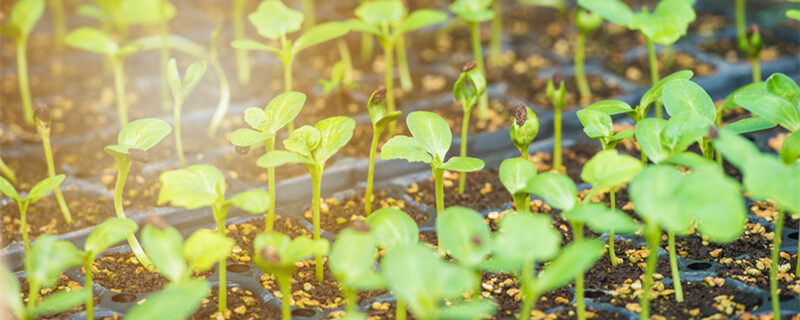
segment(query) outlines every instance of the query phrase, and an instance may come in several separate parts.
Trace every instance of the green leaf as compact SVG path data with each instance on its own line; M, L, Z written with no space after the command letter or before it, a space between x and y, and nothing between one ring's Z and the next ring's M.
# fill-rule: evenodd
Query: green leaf
M713 125L712 122L691 113L682 113L673 117L668 120L660 135L662 145L670 149L670 155L685 151L692 144L700 141L707 135L709 127Z
M268 153L260 157L257 161L257 166L265 168L279 167L285 164L301 163L302 164L311 165L315 164L311 160L299 154L292 152L280 150L276 150Z
M667 125L667 120L656 118L647 118L637 123L635 129L635 137L641 148L642 153L646 155L648 159L654 163L658 163L670 156L670 150L661 144L661 133Z
M0 264L0 296L4 297L1 305L8 308L8 310L18 319L23 319L24 307L20 295L21 292L19 283L13 273L2 264Z
M182 91L182 84L179 71L176 60L173 58L171 58L168 63L167 70L168 70L167 75L168 83L170 87L172 95L173 95L173 99L179 99L183 98L181 91Z
M614 133L612 120L610 116L604 112L592 109L586 108L581 110L577 111L577 115L580 121L583 126L583 130L589 138L598 139L602 138L609 139Z
M385 128L385 126L401 117L402 113L402 111L394 111L383 116L376 122L373 124L378 128Z
M785 139L782 147L779 152L779 156L783 163L787 165L791 165L797 161L800 156L800 131L796 131L791 134Z
M196 87L201 79L205 75L207 64L203 61L196 61L189 66L184 76L182 86L182 94L184 98L188 96Z
M612 22L625 26L629 26L634 14L632 10L624 3L620 0L579 0L578 4L589 11L599 14L605 19Z
M206 280L196 279L190 279L178 283L174 283L169 285L162 290L148 296L144 302L131 308L125 315L125 320L145 320L152 319L153 315L158 315L161 320L176 320L185 319L197 310L203 299L207 297L211 292L209 284Z
M167 44L168 48L190 55L197 59L203 59L209 54L204 46L201 45L186 38L173 34L169 34L167 37ZM156 50L161 48L162 40L160 35L153 35L136 39L129 42L128 45L132 45L137 47L142 51Z
M244 119L246 123L256 130L263 131L267 131L270 118L265 111L259 108L253 107L248 107L244 112Z
M111 246L125 239L132 234L138 229L138 225L133 220L117 217L113 217L106 220L94 228L86 240L84 247L85 252L92 257L97 255Z
M162 173L159 178L162 184L158 199L158 204L163 204L169 202L174 206L184 207L188 209L193 209L206 206L210 206L223 200L225 192L225 182L224 177L218 168L208 165L199 164L180 169L167 171Z
M284 147L288 150L306 157L310 156L312 151L318 147L321 141L321 134L319 130L313 127L307 126L303 126L293 131L289 138L283 141Z
M759 199L770 199L777 203L780 207L793 212L800 212L800 189L796 188L797 170L800 166L794 164L794 170L790 167L785 165L774 156L759 153L750 157L743 167L741 168L744 174L744 179L743 184L752 198Z
M172 130L171 126L164 120L152 118L145 119L140 119L129 123L121 129L118 138L118 144L147 151L169 134Z
M693 170L686 178L679 189L680 195L679 199L685 206L683 210L690 211L694 216L699 232L713 242L720 243L726 243L736 240L743 233L747 212L744 201L741 195L742 191L737 181L724 175L721 170L713 167L705 167Z
M740 106L734 102L734 98L738 93L748 91L767 91L766 82L762 81L762 82L751 83L739 88L733 92L728 95L723 102L721 109L728 109L732 110Z
M750 159L752 157L760 153L755 145L750 141L730 130L729 130L727 126L718 131L718 137L713 140L713 147L722 154L730 163L739 168L743 168Z
M0 192L10 198L16 202L20 202L22 200L12 183L3 177L1 175L0 177Z
M398 247L411 244L418 242L419 236L419 228L414 219L404 212L393 208L383 208L373 212L367 217L365 221L370 227L378 245L383 248L389 250Z
M774 94L764 91L746 91L738 94L734 97L734 102L756 115L765 119L779 124L792 132L800 129L800 107L793 105L788 101Z
M16 2L12 8L9 16L7 25L14 25L20 32L20 36L27 37L33 29L35 25L41 17L44 11L45 4L43 0L20 0Z
M379 28L364 21L356 19L349 19L344 23L347 23L351 31L357 32L361 32L371 34L379 37L380 38L386 38L389 36L386 34L384 34L383 30L379 29Z
M159 273L163 275L171 281L176 282L182 278L187 270L184 255L184 243L181 235L174 227L168 227L164 229L159 229L151 225L144 225L141 235L143 248L152 261Z
M270 203L270 195L266 190L258 189L254 189L252 190L244 191L230 198L228 201L235 206L251 214L260 214L265 212L269 209Z
M349 27L347 24L339 22L327 22L314 26L306 31L293 43L291 52L293 56L305 49L343 36L349 32Z
M401 20L406 14L406 10L402 2L391 0L378 0L363 2L355 11L356 17L370 25L379 27L385 25L393 25Z
M630 139L634 138L634 135L635 131L630 129L624 129L614 134L610 140L610 142L618 142L625 139Z
M652 13L640 12L635 14L630 21L629 27L635 30L639 30L649 39L663 45L671 45L686 33L689 25L696 17L694 10L691 4L684 0L662 0L656 5L655 9Z
M55 176L49 177L42 180L32 187L28 194L27 199L29 203L33 203L37 201L59 187L61 183L66 179L65 175L61 174Z
M276 0L270 0L261 2L256 10L248 15L248 19L260 35L271 40L277 40L289 33L292 33L299 30L304 19L304 14L298 11L289 8L280 1Z
M152 25L156 24L162 20L160 16L160 6L163 0L122 0L119 5L119 15L124 15L127 22L133 24ZM165 1L165 19L168 21L175 15L176 9L169 1Z
M789 77L781 73L774 73L766 80L766 87L768 91L788 101L795 103L795 104L800 103L800 86L793 80Z
M319 144L313 151L314 158L317 163L324 163L349 142L355 129L356 122L352 118L341 116L336 116L325 119L317 123L315 127L321 133L321 139Z
M687 80L693 77L693 72L690 70L681 70L667 76L663 78L648 90L642 97L638 108L648 108L651 104L660 99L665 85L675 80L682 79Z
M566 211L574 208L578 200L577 195L577 189L574 183L570 178L563 174L550 172L546 172L535 176L533 183L533 194L542 198L550 206L559 210Z
M260 144L269 139L274 137L274 134L268 134L250 129L240 128L232 133L231 138L231 143L236 146L246 147L255 145Z
M48 235L41 235L33 243L31 249L24 258L24 263L27 276L29 280L40 284L42 288L48 288L53 287L56 283L58 275L70 268L82 264L82 252L74 247L72 243L65 241L58 241L54 236Z
M677 79L666 84L662 92L664 105L668 114L673 117L685 112L693 113L710 121L714 121L716 114L716 108L710 96L698 85L690 80Z
M456 260L463 265L472 267L476 266L485 260L491 251L491 232L487 224L479 213L469 208L455 206L447 208L438 214L436 221L436 231L440 247L445 250Z
M138 52L142 49L141 45L135 44L128 44L123 46L116 52L115 57L119 57L123 58L134 54Z
M438 312L440 319L459 319L468 320L475 319L476 315L485 316L490 316L494 314L498 306L492 301L485 299L477 299L479 300L461 301L454 304L442 307Z
M399 135L393 137L385 143L381 149L380 158L385 160L398 159L404 159L410 162L418 162L431 163L433 160L431 155L429 155L417 141L416 139L407 136Z
M248 39L236 39L231 42L231 46L236 49L249 50L254 50L267 51L280 56L281 54L281 50L277 48L270 46L254 40Z
M620 155L618 151L612 149L601 151L587 161L582 170L581 174L581 178L592 185L595 189L603 190L630 182L642 168L641 161L627 155Z
M534 185L534 178L538 172L537 166L527 159L517 158L510 158L503 161L499 168L499 179L512 196L518 194L529 194L533 193Z
M476 103L479 97L485 93L486 87L486 81L484 77L476 67L466 72L462 72L456 82L453 91L455 99L461 104L465 112L469 112Z
M119 50L118 44L104 32L97 29L86 27L82 27L69 32L64 39L66 44L75 48L109 56L115 55Z
M492 0L456 0L448 9L465 21L473 23L478 23L491 20L494 16L494 12L488 7L492 4Z
M445 120L440 116L434 113L426 111L416 111L409 114L406 120L408 128L414 138L422 148L430 154L435 156L434 162L440 161L444 161L447 152L451 146L452 136L450 129Z
M257 266L266 272L279 275L290 276L296 269L295 261L315 255L325 255L328 253L330 246L327 240L323 239L316 240L306 237L298 237L291 239L286 235L275 231L267 233L262 233L256 236L254 241L256 257L254 261ZM277 264L262 256L262 251L267 247L275 249Z
M127 157L129 153L129 149L133 148L129 146L119 145L110 145L112 146L108 146L104 147L104 151L109 154L116 158L123 158Z
M634 111L629 104L623 101L617 100L604 100L592 104L584 108L585 111L587 109L600 111L605 113L609 115L612 115Z
M372 232L362 232L347 228L338 234L335 241L332 246L328 262L329 267L344 288L349 289L380 289L373 287L377 283L370 283L377 277L377 273L373 269L377 260L377 244Z
M629 191L631 198L634 202L636 213L646 220L654 222L668 230L678 233L684 233L692 227L692 208L686 208L686 204L682 203L679 195L683 177L679 169L672 166L662 165L651 165L643 169L630 184ZM709 201L715 200L720 196L712 196Z
M27 313L27 316L36 317L55 314L68 311L84 303L89 296L90 292L88 289L78 289L80 290L61 291L55 292L44 297L41 302L32 307Z
M790 9L786 11L786 16L792 19L800 21L800 10L796 9Z
M759 131L773 128L778 125L775 123L760 117L751 117L742 119L724 126L727 129L739 134Z
M561 234L553 227L551 218L546 215L534 215L514 213L504 215L499 224L499 228L494 237L493 244L493 259L501 261L503 265L501 270L514 271L520 270L525 262L545 261L555 256L561 245Z
M594 239L576 240L567 245L555 259L540 272L532 290L540 294L544 293L562 286L571 281L578 275L588 270L602 255L603 245L601 241Z
M662 161L662 163L666 163L676 165L680 165L689 168L693 169L697 169L707 167L715 167L721 169L716 162L705 158L698 154L693 152L682 152L677 154L673 155Z
M268 120L268 131L272 132L276 132L282 128L288 123L295 119L306 102L306 95L302 93L293 91L283 93L273 98L265 108L264 112Z
M473 172L478 171L484 168L484 164L483 160L477 158L467 157L452 157L445 163L438 167L438 168L447 170L451 171L464 172Z
M614 231L618 233L625 234L633 233L639 229L639 225L631 218L626 214L618 210L613 210L602 204L596 203L588 203L590 204L581 205L561 215L569 221L581 222L585 224L590 228L596 232L602 233Z
M211 269L213 265L224 260L231 255L235 242L233 239L229 238L222 234L208 229L200 229L195 232L185 241L182 254L189 260L191 269L198 271L205 271Z

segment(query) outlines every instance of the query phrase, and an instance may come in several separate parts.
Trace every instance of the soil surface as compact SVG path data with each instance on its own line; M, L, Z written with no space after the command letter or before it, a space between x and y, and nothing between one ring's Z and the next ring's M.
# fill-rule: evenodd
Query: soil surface
M783 57L795 56L800 55L800 46L796 42L788 41L784 38L767 29L761 29L760 32L764 46L759 57L759 61L771 61ZM698 45L702 50L730 62L746 62L750 60L749 56L741 52L738 47L738 43L734 36L724 38L711 38L705 41L701 41Z
M246 155L241 155L233 151L231 146L230 151L213 160L211 164L219 169L229 177L253 183L264 184L268 183L268 174L267 169L256 165L257 159L265 154L265 149L261 147L257 148L251 148L250 152ZM307 168L301 164L289 164L276 168L276 182L298 176L308 174Z
M650 77L650 66L647 54L645 53L636 56L632 61L625 61L624 55L618 54L611 57L604 62L604 67L614 73L619 75L636 84L648 86L652 84ZM663 51L658 53L658 63L659 77L662 78L675 72L688 69L694 72L695 77L699 77L711 74L715 71L715 67L709 64L702 62L690 55L677 50L674 53L672 62L667 69L665 64Z
M232 256L228 258L228 262L241 263L247 263L252 260L254 251L254 240L256 236L266 230L266 222L268 217L265 213L261 218L254 218L239 224L228 224L226 227L227 236L232 238L237 242L234 247ZM291 237L304 236L311 237L311 234L301 222L291 217L284 217L276 214L273 230L282 233Z
M235 287L227 286L227 312L223 318L235 320L270 319L280 319L281 315L281 310L273 307L261 300L259 296L251 291L241 287ZM209 297L202 300L201 307L189 318L194 320L209 319L218 319L222 316L219 312L218 287L213 287Z
M366 219L364 203L364 191L349 194L341 200L334 198L325 199L320 205L320 215L321 229L336 234L343 229L349 226L350 223L356 220L362 220ZM419 224L421 224L429 219L428 215L422 212L417 208L408 204L403 200L392 197L384 191L374 190L372 208L373 211L383 208L393 208L405 212ZM313 223L313 212L311 206L303 214L305 218L308 222Z
M56 285L51 288L44 288L40 289L40 300L55 293L66 291L78 290L83 288L83 284L76 281L64 274L60 274L56 280ZM84 310L85 306L82 304L67 311L56 314L47 315L41 317L37 317L37 319L62 319ZM20 289L23 304L27 304L29 297L29 284L25 276L17 279ZM9 312L8 314L8 309L4 308L0 312L0 318L5 319L15 319ZM94 298L95 303L99 303L100 298L96 296Z
M128 252L123 253L112 252L105 253L95 261L92 267L93 271L94 282L116 293L129 294L154 292L159 290L169 283L168 279L157 273L151 272L145 269L139 262L133 254Z
M466 178L466 184L464 193L458 193L458 172L445 172L443 186L444 184L444 208L457 205L470 208L478 211L483 210L497 208L513 200L500 181L498 175L498 169L494 168L490 168L475 172L467 173ZM433 179L432 177L420 183L412 183L406 190L407 194L416 200L432 208L436 209L435 188Z

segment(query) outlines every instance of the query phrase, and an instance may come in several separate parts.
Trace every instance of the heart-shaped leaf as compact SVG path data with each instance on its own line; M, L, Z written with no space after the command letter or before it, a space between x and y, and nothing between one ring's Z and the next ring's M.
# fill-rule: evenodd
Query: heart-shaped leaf
M577 189L574 183L570 178L563 174L550 172L546 172L535 176L533 183L533 194L542 198L548 204L552 207L563 211L567 211L575 207L578 200L577 195Z
M298 11L289 8L280 1L276 0L261 1L256 11L248 15L248 19L260 35L271 40L277 40L286 35L300 30L304 18L304 14Z
M208 229L200 229L192 234L184 243L182 255L189 261L191 269L197 271L205 271L210 269L215 264L226 259L231 253L236 241L223 235L218 232L212 231Z
M533 193L534 185L533 186L534 178L538 171L536 165L527 159L517 158L510 158L503 161L499 168L499 178L501 182L511 195L514 195L523 193L528 194Z
M602 150L584 164L581 174L581 178L592 185L595 189L603 190L630 182L642 168L641 162L633 157L626 155L620 155L618 151L612 150Z
M557 253L561 244L561 234L553 227L551 218L546 215L534 215L513 213L504 215L499 224L499 228L494 237L493 260L498 260L502 262L502 270L514 272L521 269L524 263L528 262L532 263L536 261L547 261Z
M352 137L356 125L355 120L348 117L340 116L323 119L314 126L320 133L320 143L313 151L314 158L317 163L323 164L335 154L344 146L349 142Z
M399 135L400 136L395 136L385 143L381 149L380 158L385 160L398 159L403 159L412 162L419 162L430 163L433 161L432 156L426 152L416 139L407 136Z
M365 232L353 230L352 228L347 228L338 234L332 247L328 262L330 269L345 288L370 289L380 289L375 287L380 281L375 279L379 276L373 269L377 259L377 243L372 232Z
M609 139L614 134L613 129L613 125L611 117L607 113L593 109L585 108L577 112L577 115L580 121L583 126L583 130L589 138L598 139L602 138Z
M455 206L447 208L438 214L436 221L436 231L440 247L447 251L450 255L462 265L474 267L478 265L486 259L490 252L491 248L491 231L481 215L477 212L468 208Z
M228 200L231 204L251 214L260 214L265 212L269 209L270 203L270 195L266 190L258 189L254 189L252 190L244 191L232 197Z
M693 113L710 121L714 121L716 114L716 108L710 96L698 85L690 80L681 79L677 79L664 85L662 95L665 108L668 114L673 117L685 112Z
M419 144L425 150L430 154L435 155L435 159L439 161L444 161L447 152L451 146L452 136L450 129L445 120L440 116L434 113L426 111L416 111L409 114L406 120L408 128L414 138Z
M404 212L393 208L383 208L373 212L367 217L365 221L370 227L378 245L385 249L389 250L396 247L412 244L417 242L419 238L419 228L415 221L410 216Z
M119 145L126 146L147 151L169 134L173 130L165 120L150 118L146 119L140 119L129 123L121 129L117 140Z
M163 204L169 202L175 206L184 207L188 209L193 209L211 205L223 201L226 187L224 177L218 169L212 166L200 164L191 166L181 169L167 171L161 174L159 178L162 184L159 194L158 200L158 204Z
M113 217L106 220L94 228L88 237L84 245L84 251L89 255L93 257L105 250L109 247L125 239L132 234L138 229L138 225L133 221L129 219L116 217Z
M299 92L285 92L272 99L264 110L269 120L268 127L270 132L276 132L282 128L288 123L295 119L304 105L306 100L306 95Z

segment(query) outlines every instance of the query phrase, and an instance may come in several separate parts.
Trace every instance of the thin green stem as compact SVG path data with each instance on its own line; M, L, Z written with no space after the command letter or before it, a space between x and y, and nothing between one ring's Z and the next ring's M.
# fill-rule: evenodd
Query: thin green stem
M514 194L513 197L514 202L517 212L524 213L530 213L530 209L529 200L530 195L525 193Z
M50 127L47 125L40 125L36 127L42 139L43 148L49 177L53 177L56 175L53 154L50 137ZM61 191L60 187L53 189L61 212L67 224L71 224L74 223L70 210L66 203L62 192Z
M470 22L468 24L470 31L471 40L473 55L476 65L477 70L486 78L486 71L483 59L483 51L480 36L480 27L478 23ZM479 120L486 120L488 116L488 95L485 91L479 98L478 107L478 112L477 116Z
M735 22L737 34L737 39L744 37L746 33L746 21L745 4L745 0L735 0Z
M17 62L18 82L22 104L23 104L23 114L25 123L32 126L34 123L33 115L34 116L28 77L26 47L27 39L23 37L20 39L15 41L15 45Z
M41 285L36 281L31 280L31 278L28 278L29 286L27 309L30 309L34 307L38 301L41 294L40 289L41 289Z
M311 27L316 26L316 18L314 0L302 0L301 4L303 10L305 14L305 23L304 27L306 31Z
M291 320L291 307L290 303L291 297L291 275L276 275L278 280L282 297L281 296L282 304L282 320Z
M386 102L387 114L396 111L394 92L394 69L393 48L392 44L387 41L381 41L383 46L384 56L384 66L385 70L384 75L384 85L386 88L386 96L385 100ZM390 122L388 125L388 135L393 137L395 130L395 122Z
M668 243L670 266L673 280L673 284L675 292L675 297L677 302L683 302L683 295L682 284L680 279L680 275L677 263L677 258L675 242L675 236L672 231L668 231Z
M396 50L398 65L399 78L401 85L402 89L407 92L411 91L413 88L413 84L410 72L407 55L405 41L403 35L397 38Z
M117 217L126 218L122 203L122 199L125 181L133 161L126 157L121 157L116 159L116 163L118 172L117 179L115 184L114 201L115 210ZM154 271L154 267L151 261L142 248L138 240L133 233L126 238L135 256L142 265L145 268L150 271Z
M313 218L313 231L314 239L318 241L321 237L320 226L320 208L321 186L322 170L316 166L311 174L312 178L312 196ZM316 267L316 278L319 283L323 283L323 263L321 254L315 257Z
M17 178L15 173L13 169L12 169L4 162L2 158L0 158L0 174L4 175L11 183L16 185L17 183Z
M270 201L268 212L268 217L266 223L266 232L270 232L273 231L275 218L275 211L276 193L275 186L276 180L274 167L267 168L268 178L268 185ZM275 138L270 138L265 141L265 145L266 153L273 151L275 147Z
M592 94L586 76L584 67L586 34L580 31L577 36L574 59L576 80L582 103L587 103L591 100Z
M493 1L492 8L494 16L491 22L491 32L489 54L489 63L494 66L498 66L501 64L502 44L502 27L503 23L502 12L502 1Z
M114 77L116 102L120 127L124 127L128 122L127 103L125 86L124 69L123 62L118 58L111 58L112 69Z
M615 251L615 231L612 229L609 234L608 247L609 245L609 257L611 261L612 266L615 268L618 264ZM610 199L610 206L612 210L616 210L616 206L615 195L616 193L613 187L612 187L609 193Z
M760 64L759 59L758 57L753 57L752 59L751 57L752 71L753 83L761 82L762 80Z
M344 298L345 298L346 302L346 312L349 313L354 313L358 310L356 310L357 304L357 291L351 288L343 288L342 290Z
M372 35L366 32L361 32L361 41L360 58L362 62L367 62L371 61L374 51L374 39Z
M49 0L50 7L53 26L54 34L57 52L62 52L64 47L64 42L67 26L66 28L64 9L64 5L62 0Z
M435 182L435 191L436 205L437 215L444 210L444 205L443 194L444 196L443 187L443 181L444 169L434 168L432 169Z
M167 73L169 56L169 49L167 41L168 29L168 20L166 16L166 4L167 0L161 0L158 7L159 23L160 51L159 61L160 77L160 92L162 107L167 110L169 103L169 94Z
M664 45L663 47L662 56L663 70L668 74L672 67L672 65L674 61L674 53L675 51L673 46L671 45Z
M344 67L342 78L343 83L346 84L352 83L354 81L353 76L353 65L351 56L350 51L344 40L340 39L337 42L337 46L340 56L342 62Z
M283 77L284 82L284 86L285 92L290 92L293 88L292 78L293 58L283 59L284 69ZM291 134L294 130L294 120L290 120L287 125L287 131Z
M24 204L19 206L20 214L20 231L22 235L24 246L25 252L26 254L30 253L30 243L28 234L27 215L27 210L28 204Z
M214 67L219 82L220 96L217 108L208 128L208 133L211 137L216 133L224 118L228 111L231 98L230 85L223 69L220 63L216 43L216 36L212 36L210 47L210 56L211 62Z
M468 137L468 132L470 116L471 108L468 108L464 110L462 121L461 135L460 148L460 157L467 157ZM463 194L465 190L466 180L466 172L459 172L459 181L458 190L459 194Z
M538 294L534 292L533 296L527 297L523 296L523 301L518 318L519 320L526 319L524 320L530 319L531 312L539 298ZM521 283L521 288L527 288L532 286L535 279L532 274L533 272L534 261L526 261L523 265L520 277ZM530 290L525 290L526 293Z
M779 256L782 239L782 234L784 223L785 213L781 210L777 210L777 215L775 223L775 228L773 238L773 245L771 251L770 274L770 284L771 304L774 316L777 317L780 315L780 302L778 290L778 269L780 256Z
M371 214L372 194L374 179L375 156L377 151L377 147L381 130L373 125L373 137L370 146L369 157L368 170L367 183L366 185L364 202L365 206L365 215L369 216Z
M659 226L651 222L647 221L647 239L649 252L646 261L645 273L642 287L643 291L640 297L640 319L650 319L649 314L650 316L650 293L653 283L653 275L655 271L658 258L658 249L661 238L661 232Z
M648 59L650 68L650 72L651 80L652 85L656 85L660 78L658 69L658 65L656 53L653 41L648 38L647 41ZM656 118L663 118L663 112L662 107L659 101L655 101L655 110Z
M562 164L562 147L561 143L562 137L562 110L559 108L555 108L554 117L554 135L553 156L553 164L552 169L557 171L561 170Z
M232 10L233 18L233 23L234 39L241 39L245 38L244 31L244 0L233 0L233 6ZM248 84L250 80L250 63L247 50L241 49L236 49L236 55L238 78L240 84Z
M183 99L175 98L174 105L173 113L174 119L174 133L176 153L177 153L181 167L186 168L186 162L183 150L182 142L181 129L181 120L180 122L181 114L181 110L183 102Z
M227 255L219 260L219 271L218 278L219 276L218 293L218 310L221 314L225 314L225 310L227 309L227 283L226 279L227 275ZM216 225L217 231L221 236L225 237L225 218L227 214L227 207L220 208L216 206L213 206L214 213L214 217L216 221Z
M575 290L576 308L577 318L580 320L586 320L585 302L584 295L585 295L584 288L584 272L582 272L576 276L575 281ZM583 223L579 222L570 222L572 228L574 241L579 241L583 239ZM590 193L587 197L592 195Z
M404 299L398 297L397 299L396 306L396 310L395 319L398 320L406 320L407 316L407 310L406 303Z
M86 314L86 319L94 319L93 313L94 315L93 305L94 299L92 279L93 274L92 267L94 257L88 255L84 260L85 287L89 293L86 300L85 304Z

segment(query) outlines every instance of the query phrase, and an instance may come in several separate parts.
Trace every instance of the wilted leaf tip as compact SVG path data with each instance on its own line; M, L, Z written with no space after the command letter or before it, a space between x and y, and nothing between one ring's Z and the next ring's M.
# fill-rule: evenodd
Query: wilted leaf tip
M468 62L462 67L462 72L467 72L475 68L476 66L476 61L472 60Z
M34 114L36 118L37 119L43 123L48 123L50 119L50 112L48 108L44 105L38 105L35 110Z
M526 108L523 104L519 104L511 108L511 111L512 115L515 119L515 121L518 126L522 126L525 122L527 119L527 115Z
M384 101L386 94L387 89L383 86L379 86L374 92L372 98L372 103L376 105L380 104Z

